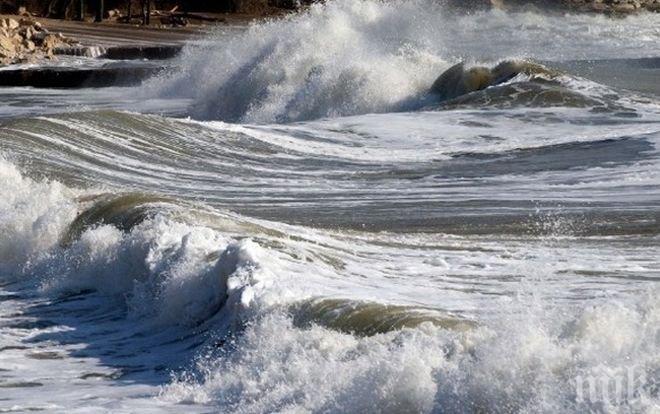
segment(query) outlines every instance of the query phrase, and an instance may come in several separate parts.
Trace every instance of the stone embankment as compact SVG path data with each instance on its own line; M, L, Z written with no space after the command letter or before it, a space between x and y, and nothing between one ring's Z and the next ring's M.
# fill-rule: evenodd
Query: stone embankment
M0 18L0 66L18 63L27 63L34 62L44 59L52 59L54 56L54 49L59 48L77 45L75 40L66 37L59 33L51 33L39 23L29 18L24 17L19 19L9 18Z

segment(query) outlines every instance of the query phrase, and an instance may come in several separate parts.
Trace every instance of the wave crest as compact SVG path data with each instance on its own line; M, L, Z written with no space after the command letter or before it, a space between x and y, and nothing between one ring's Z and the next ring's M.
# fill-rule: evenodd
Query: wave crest
M361 113L391 111L406 107L410 99L426 91L447 63L431 50L435 47L421 31L434 30L441 8L418 1L386 3L372 1L351 1L341 0L322 5L315 5L302 15L253 26L244 34L226 41L222 34L218 34L211 44L201 49L189 48L183 56L181 70L171 77L157 80L155 85L161 94L188 95L194 99L192 114L195 118L251 122L284 122Z
M259 262L265 259L260 247L248 239L238 241L207 227L192 225L176 219L167 208L157 208L162 199L138 194L91 196L70 189L55 181L37 181L24 177L11 163L0 160L0 179L10 191L0 202L0 269L3 281L33 283L47 294L66 295L93 290L116 298L125 305L132 315L158 324L195 325L208 319L230 302L229 319L236 318L241 311L250 306L254 293L250 285L262 283L268 275ZM89 199L95 200L91 206L84 206ZM78 214L81 205L86 207Z

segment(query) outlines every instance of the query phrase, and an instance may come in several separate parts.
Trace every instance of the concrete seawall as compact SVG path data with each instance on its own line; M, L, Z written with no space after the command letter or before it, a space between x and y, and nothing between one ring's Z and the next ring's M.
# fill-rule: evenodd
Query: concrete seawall
M103 87L116 86L127 86L138 85L145 79L155 75L164 70L164 67L123 67L109 68L82 69L68 68L40 68L12 69L0 71L0 86L9 87L63 88Z

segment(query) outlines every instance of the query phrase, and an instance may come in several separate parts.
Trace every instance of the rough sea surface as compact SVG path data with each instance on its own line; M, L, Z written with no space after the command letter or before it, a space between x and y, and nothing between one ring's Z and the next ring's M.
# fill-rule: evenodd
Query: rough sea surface
M298 15L216 35L190 45L166 73L140 87L70 90L0 88L0 412L46 412L399 413L659 413L660 401L660 14L641 14L618 20L596 15L549 15L538 11L453 14L431 1L335 0ZM544 78L520 75L502 84L443 103L427 91L437 76L456 63L492 66L505 59L529 58L555 73Z

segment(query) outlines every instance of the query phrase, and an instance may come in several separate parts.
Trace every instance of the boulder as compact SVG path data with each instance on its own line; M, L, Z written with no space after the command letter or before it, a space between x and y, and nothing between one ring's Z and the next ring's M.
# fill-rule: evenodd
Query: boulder
M23 18L19 21L9 18L0 19L0 65L29 62L35 61L40 58L44 58L49 59L54 57L54 49L77 43L71 39L67 38L60 33L54 34L50 33L37 22L30 18Z
M648 11L655 12L660 12L660 2L653 2L655 3L650 3L646 4L646 8Z
M627 14L632 13L636 11L636 8L634 4L628 3L625 3L621 4L615 4L612 6L612 10L617 13L623 14Z
M28 27L22 27L19 31L19 33L24 39L31 40L35 32L34 31L31 26L26 26Z
M531 62L519 60L508 60L501 62L492 68L477 66L466 70L463 63L456 64L447 70L438 77L431 87L430 92L436 95L442 100L452 99L473 92L484 89L488 87L506 82L520 74L524 74L534 77L552 77L557 74L540 65Z
M14 30L16 29L20 26L19 22L14 19L10 18L0 19L0 27L5 28L10 30Z
M23 47L29 52L34 52L36 48L35 43L30 40L26 39L25 41L24 39Z
M48 34L49 33L45 31L41 31L39 32L35 32L31 38L32 42L33 40L37 46L39 46L43 45L44 40Z
M61 39L54 35L50 34L49 34L44 37L44 38L42 42L42 47L48 50L51 50L62 44Z
M2 36L4 37L0 37L0 54L4 57L13 57L16 53L16 47L12 39Z

